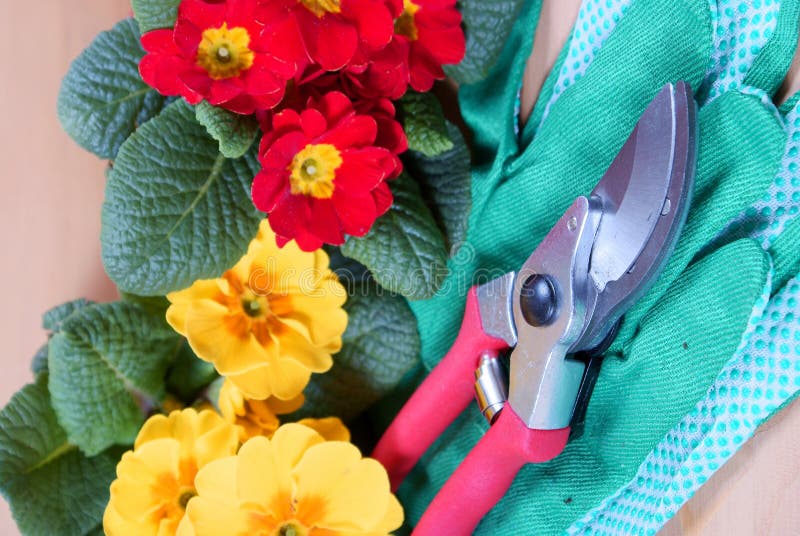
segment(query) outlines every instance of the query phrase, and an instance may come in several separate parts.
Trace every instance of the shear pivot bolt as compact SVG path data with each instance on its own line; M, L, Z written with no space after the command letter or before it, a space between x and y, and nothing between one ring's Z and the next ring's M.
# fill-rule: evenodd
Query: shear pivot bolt
M540 327L550 324L556 318L557 302L557 294L551 277L546 275L537 274L533 274L526 279L522 286L520 293L520 306L523 317L531 326Z

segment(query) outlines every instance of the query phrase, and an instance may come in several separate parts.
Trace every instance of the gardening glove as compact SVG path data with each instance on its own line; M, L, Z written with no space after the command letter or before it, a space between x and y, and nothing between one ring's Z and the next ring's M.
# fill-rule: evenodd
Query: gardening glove
M541 122L528 142L515 134L514 105L540 5L528 1L500 59L487 80L461 90L463 116L473 128L475 151L473 205L467 242L448 266L452 272L441 293L430 301L413 303L423 341L423 362L431 368L451 344L462 315L465 291L477 269L497 273L517 269L575 197L589 192L615 156L646 106L663 84L684 79L700 91L698 168L692 207L683 234L659 281L629 313L606 361L588 410L586 432L553 462L524 470L507 496L479 527L479 533L501 527L530 527L530 533L552 533L565 529L632 479L651 451L698 401L737 348L758 300L766 304L769 257L751 242L726 240L713 250L707 247L734 219L765 194L777 171L787 142L781 121L764 99L778 87L734 87L719 84L712 71L720 63L715 25L719 20L705 0L634 2L605 35L598 35L591 56L573 61L587 64L556 95L565 66L574 59L572 44L580 49L579 31L594 35L588 8L599 10L596 2L586 2L571 42L561 56L561 65L547 81L531 120ZM431 498L487 427L477 411L465 413L427 454L400 490L412 523L418 519ZM784 65L783 59L762 60L782 33L774 30L759 54L753 52L752 73L758 65ZM653 524L664 523L664 513L646 512ZM660 491L654 489L642 497L653 500Z

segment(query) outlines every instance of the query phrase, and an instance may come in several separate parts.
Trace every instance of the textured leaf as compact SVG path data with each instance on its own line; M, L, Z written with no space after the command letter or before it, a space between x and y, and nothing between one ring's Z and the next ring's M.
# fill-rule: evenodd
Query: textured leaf
M427 156L435 156L453 148L453 142L448 135L446 121L440 103L432 93L420 93L409 91L398 101L402 112L404 129L408 139L409 149L419 152Z
M489 71L496 61L506 42L523 2L522 0L493 0L489 2L482 0L462 0L459 4L466 36L466 49L465 56L458 65L444 65L446 74L462 84L468 84L476 82L486 77Z
M349 316L348 326L343 336L343 346L341 351L334 355L334 366L326 374L314 375L305 391L306 402L298 415L321 417L336 415L347 421L353 418L392 390L417 361L420 349L420 342L414 315L403 298L390 295L375 284L363 286L360 291L349 297L345 307Z
M83 298L78 299L64 303L53 308L44 313L42 323L42 327L49 331L54 332L59 330L63 321L74 313L85 307L94 303Z
M165 296L141 296L125 292L121 292L120 295L121 299L128 302L134 303L142 307L149 313L155 315L165 315L170 303Z
M48 371L47 365L48 355L48 345L46 344L39 348L31 361L30 369L35 378L39 378L42 374L46 374Z
M101 520L109 495L108 488L114 477L119 452L108 451L91 458L86 457L67 441L66 433L60 428L50 404L48 392L44 381L26 386L12 397L9 403L0 413L0 488L8 501L14 518L21 533L27 535L83 535L95 532Z
M155 29L173 27L177 18L177 10L181 0L131 0L131 5L134 15L142 33Z
M256 235L259 222L263 217L254 207L250 197L250 184L259 167L253 151L236 160L226 159L218 150L217 144L197 121L192 107L182 101L174 101L158 116L144 125L122 146L108 181L102 216L101 242L106 271L123 291L141 295L164 295L171 291L186 288L198 279L216 277L235 264L246 251L250 240Z
M191 404L197 397L198 393L218 377L213 364L202 360L197 357L185 341L181 346L167 376L166 384L169 391L179 397L184 403Z
M204 100L195 107L196 117L199 122L206 127L207 131L219 144L219 150L226 158L238 158L244 155L253 144L259 131L259 125L254 116L237 114L210 104Z
M374 280L367 267L354 259L344 256L339 247L325 244L323 248L329 256L330 269L334 271L345 288L348 294L355 292L363 283Z
M162 396L165 373L182 340L166 323L163 317L150 315L140 306L125 302L116 302L85 307L65 320L60 331L50 339L48 367L50 372L49 385L53 406L61 424L67 432L70 442L78 446L89 455L97 454L111 445L131 443L144 419L144 414L140 404L145 405Z
M415 182L410 176L405 174L390 183L395 200L389 211L378 219L369 233L363 238L349 237L341 249L343 255L357 260L368 267L376 281L388 291L398 293L412 300L429 298L435 294L447 273L446 263L447 255L443 237L425 203Z
M453 142L453 148L435 157L428 157L424 154L412 151L404 155L406 170L420 183L422 191L429 203L429 207L446 234L451 253L454 254L457 247L465 241L469 214L471 207L471 186L470 153L463 136L456 126L448 122L446 126L448 136Z
M58 99L58 115L63 128L80 146L102 158L113 160L122 144L138 126L157 114L164 105L165 98L145 84L139 75L138 64L144 53L139 41L139 33L133 20L127 19L120 22L111 30L100 34L92 43L72 64L62 83Z
M85 307L93 304L93 302L80 298L57 306L44 313L42 321L42 327L49 332L48 338L60 329L63 322L74 313ZM45 343L37 352L34 356L31 363L31 371L37 379L48 371L48 361L49 345Z

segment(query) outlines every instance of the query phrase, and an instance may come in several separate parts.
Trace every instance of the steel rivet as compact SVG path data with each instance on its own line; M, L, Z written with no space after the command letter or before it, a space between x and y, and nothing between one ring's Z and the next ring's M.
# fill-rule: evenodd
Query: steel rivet
M568 220L567 225L569 231L573 232L576 230L577 226L577 218L573 217Z

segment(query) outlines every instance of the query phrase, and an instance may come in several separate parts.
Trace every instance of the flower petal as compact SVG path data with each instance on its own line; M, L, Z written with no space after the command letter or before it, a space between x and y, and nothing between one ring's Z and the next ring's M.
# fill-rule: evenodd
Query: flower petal
M309 200L311 215L307 229L315 236L324 242L329 244L338 245L344 243L344 234L337 214L333 203L331 199L320 199L311 197Z
M277 361L248 371L241 374L232 374L228 376L240 390L249 398L262 399L272 396L285 400L289 400L301 393L308 383L311 374L309 370L293 359L278 359Z
M382 0L345 0L342 4L343 14L353 19L357 26L361 43L371 51L376 51L382 49L391 41L394 28L393 16Z
M236 506L240 500L236 491L238 487L236 466L237 460L236 456L230 456L213 461L199 471L195 479L195 486L198 493L204 499L228 506Z
M176 22L173 37L176 46L186 57L191 57L195 54L200 43L203 37L203 31L208 27L198 27L186 17L179 17Z
M329 530L371 530L382 521L389 504L390 491L388 477L385 470L376 460L362 459L359 450L351 444L335 441L322 443L309 448L292 473L296 487L297 517L307 523Z
M358 43L358 32L353 24L334 14L327 14L319 19L306 9L298 9L298 27L304 44L309 56L327 71L333 71L341 69L352 59L356 51Z
M348 321L348 317L342 306L346 297L346 291L336 277L323 279L321 284L315 285L306 291L292 295L292 311L281 318L284 322L289 319L308 328L309 335L313 344L317 346L323 346L335 339L340 338L346 328Z
M303 111L300 119L303 131L306 137L310 139L316 138L325 132L327 125L325 118L320 111L312 108Z
M335 189L341 189L349 193L366 193L371 191L382 181L389 177L396 170L397 163L393 154L385 149L377 147L369 147L361 149L348 149L342 152L342 165L337 169L334 183Z
M375 532L381 534L387 534L399 528L403 524L404 518L404 513L401 505L396 496L392 494L389 499L389 503L384 517L375 529Z
M261 346L249 330L249 322L243 312L232 313L224 306L210 300L197 300L190 305L186 318L186 329L188 342L196 354L203 359L214 363L216 369L222 375L240 374L269 362L273 357L273 350Z
M411 45L409 56L410 80L410 85L416 90L422 92L428 91L432 88L434 80L443 79L445 76L443 71L441 65L427 48L418 41L413 41Z
M355 236L364 236L370 229L378 215L374 199L372 193L352 193L343 191L336 194L333 199L340 220L345 233Z
M139 72L144 82L151 86L164 95L171 96L183 95L189 90L179 77L178 73L184 69L183 62L180 58L159 54L148 54L141 59L139 66Z
M258 210L268 213L272 212L285 195L289 195L290 190L289 171L278 171L273 168L269 170L263 169L255 176L252 185L252 196L253 202Z
M377 135L377 123L372 117L365 115L357 115L353 114L341 120L327 132L318 138L317 142L322 143L330 143L336 146L340 151L354 146L357 147L369 146L373 143Z
M332 358L330 354L326 349L316 346L309 340L293 329L289 328L281 333L280 338L280 355L287 360L293 360L302 364L303 368L319 373L328 371L332 365Z
M344 118L350 116L354 113L354 107L352 101L343 93L339 91L332 91L323 95L318 101L309 103L309 105L318 110L324 115L329 125L334 125L340 122Z
M233 78L229 79L212 80L210 87L210 91L206 99L213 105L219 105L233 99L241 94L244 89L241 82L238 79Z
M110 501L104 512L103 521L103 525L104 533L109 536L126 536L148 532L152 533L156 532L158 528L158 524L154 517L144 521L131 520L121 515Z
M117 478L111 485L111 501L119 514L126 519L144 522L158 511L162 502L178 492L177 483L179 479L179 441L169 438L162 438L145 443L134 451L125 452L117 467Z
M302 132L297 131L287 133L276 140L261 154L260 161L262 165L265 169L286 172L296 154L304 148L308 142L306 137ZM276 115L276 121L278 121L278 117L283 115L283 113Z
M387 183L383 182L376 187L372 192L373 199L375 200L376 212L378 216L382 215L388 211L393 202L393 196Z
M309 199L304 196L298 195L285 195L282 200L270 213L269 218L272 229L279 235L291 238L304 237L308 234L308 229L312 216ZM298 245L303 249L302 245L298 241Z
M232 456L212 462L199 471L195 481L198 495L189 501L184 519L188 519L196 536L217 536L221 534L236 536L245 536L252 533L249 511L240 507L241 503L238 492L237 479L237 457ZM188 530L180 526L183 531Z
M340 441L349 442L351 437L349 431L342 421L337 417L329 417L320 419L308 418L297 421L297 424L306 426L312 429L322 436L327 441Z
M237 463L236 474L238 496L242 502L258 506L265 511L270 511L274 516L279 517L283 509L277 503L279 499L283 498L288 508L291 500L291 481L285 464L276 455L274 447L266 437L255 437L244 443L237 456Z

